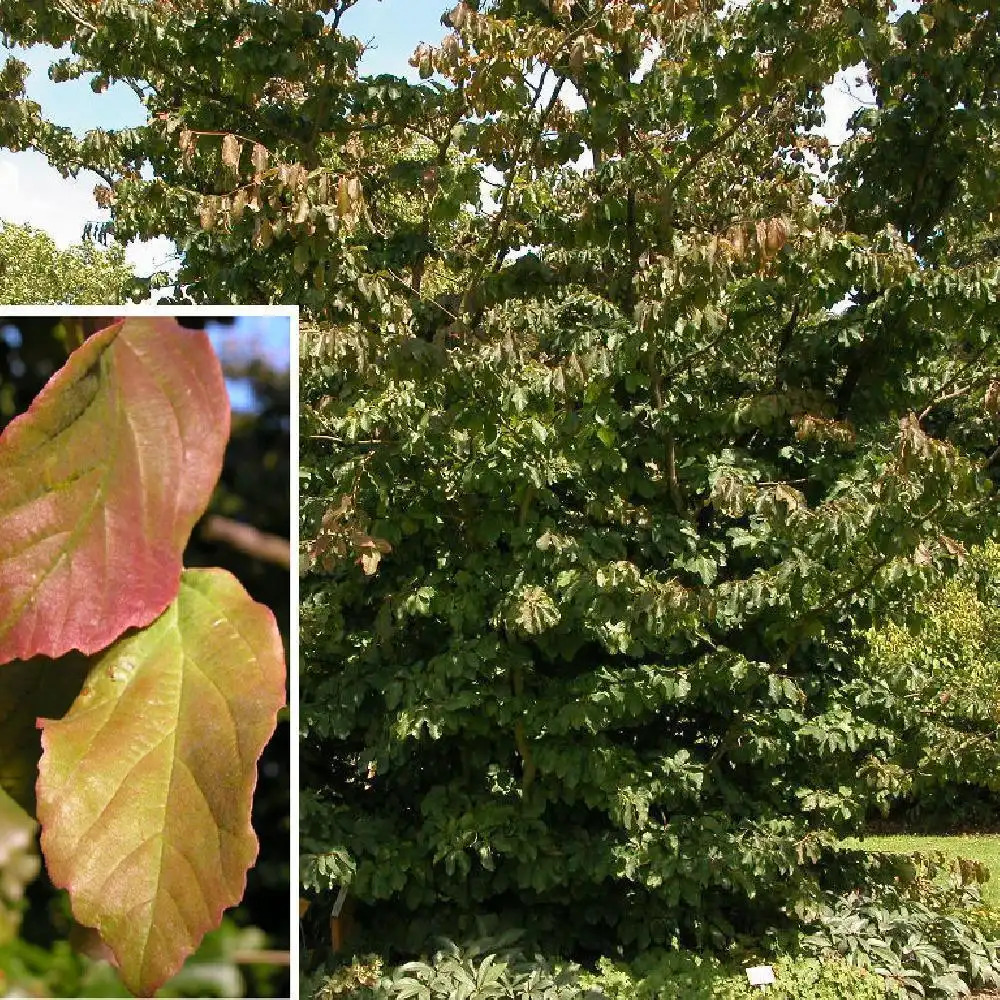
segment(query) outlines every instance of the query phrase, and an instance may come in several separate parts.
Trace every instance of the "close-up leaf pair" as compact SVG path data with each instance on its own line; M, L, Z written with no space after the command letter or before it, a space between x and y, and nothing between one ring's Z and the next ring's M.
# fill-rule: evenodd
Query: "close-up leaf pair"
M219 480L230 429L230 405L222 370L206 332L184 329L173 319L134 317L115 322L83 340L25 411L11 420L0 436L0 775L4 791L38 820L47 875L55 887L68 889L74 920L96 932L129 990L146 997L173 975L227 908L240 902L259 844L249 821L259 758L285 702L285 653L275 617L225 569L182 567L184 549Z

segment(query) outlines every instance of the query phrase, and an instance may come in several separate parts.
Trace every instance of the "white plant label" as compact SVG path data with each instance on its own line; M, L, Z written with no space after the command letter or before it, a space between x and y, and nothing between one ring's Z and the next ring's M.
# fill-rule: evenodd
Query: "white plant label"
M771 966L746 967L746 973L750 985L755 986L761 986L771 984L775 982L774 970Z

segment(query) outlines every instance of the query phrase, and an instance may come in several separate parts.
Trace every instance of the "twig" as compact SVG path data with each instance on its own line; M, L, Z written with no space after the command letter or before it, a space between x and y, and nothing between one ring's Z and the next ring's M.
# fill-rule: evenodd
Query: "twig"
M247 555L288 568L290 564L290 546L288 540L281 537L263 532L251 525L218 515L212 515L206 519L200 534L205 540L225 543Z
M918 422L922 422L934 407L946 401L966 395L972 390L973 386L969 386L964 388L940 395L927 405L918 416Z
M267 964L276 965L290 965L290 955L289 951L261 949L262 950L237 950L231 953L230 959L237 965Z

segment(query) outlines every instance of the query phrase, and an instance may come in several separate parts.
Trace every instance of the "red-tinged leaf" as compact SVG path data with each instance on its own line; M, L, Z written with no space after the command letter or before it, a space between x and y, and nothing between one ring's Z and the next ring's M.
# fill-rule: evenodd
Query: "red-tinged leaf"
M276 724L277 711L284 702L284 661L280 637L271 611L252 601L235 578L221 569L185 571L176 601L147 629L120 639L96 662L77 701L62 720L43 723L37 809L48 874L55 885L69 889L74 916L82 924L96 928L116 956L124 983L133 991L147 997L175 972L207 931L219 923L223 910L241 900L258 845L249 821L257 761Z
M35 724L38 717L59 718L67 711L79 693L90 668L90 660L77 652L55 660L39 657L26 661L18 660L5 665L0 671L0 787L28 813L34 815L38 759L41 752L40 735Z
M106 647L126 629L153 621L176 595L181 569L181 554L194 523L204 511L220 473L229 427L229 406L220 365L205 334L186 331L169 318L127 318L90 337L47 384L26 413L11 422L0 437L0 664L37 655L57 657L74 648L90 655Z

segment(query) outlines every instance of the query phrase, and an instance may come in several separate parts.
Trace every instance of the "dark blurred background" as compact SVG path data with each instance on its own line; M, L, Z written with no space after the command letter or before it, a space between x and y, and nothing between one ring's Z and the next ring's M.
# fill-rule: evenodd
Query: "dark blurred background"
M232 431L219 484L206 513L193 532L183 560L187 566L221 566L234 574L253 597L274 612L288 653L290 618L290 579L288 557L290 530L290 318L255 315L240 317L176 317L182 326L207 330L222 364L233 412ZM223 926L188 964L197 967L193 977L189 968L162 995L231 996L237 982L245 996L289 996L290 896L290 773L288 708L280 713L278 729L261 757L252 821L260 842L259 859L249 875L243 904L228 912ZM73 928L65 893L54 891L43 873L28 886L18 939L0 945L0 986L19 987L22 995L119 996L112 971L69 950L66 942L79 933ZM82 339L109 324L115 317L60 316L55 306L51 316L0 316L0 430L29 403ZM31 993L34 982L51 993Z

